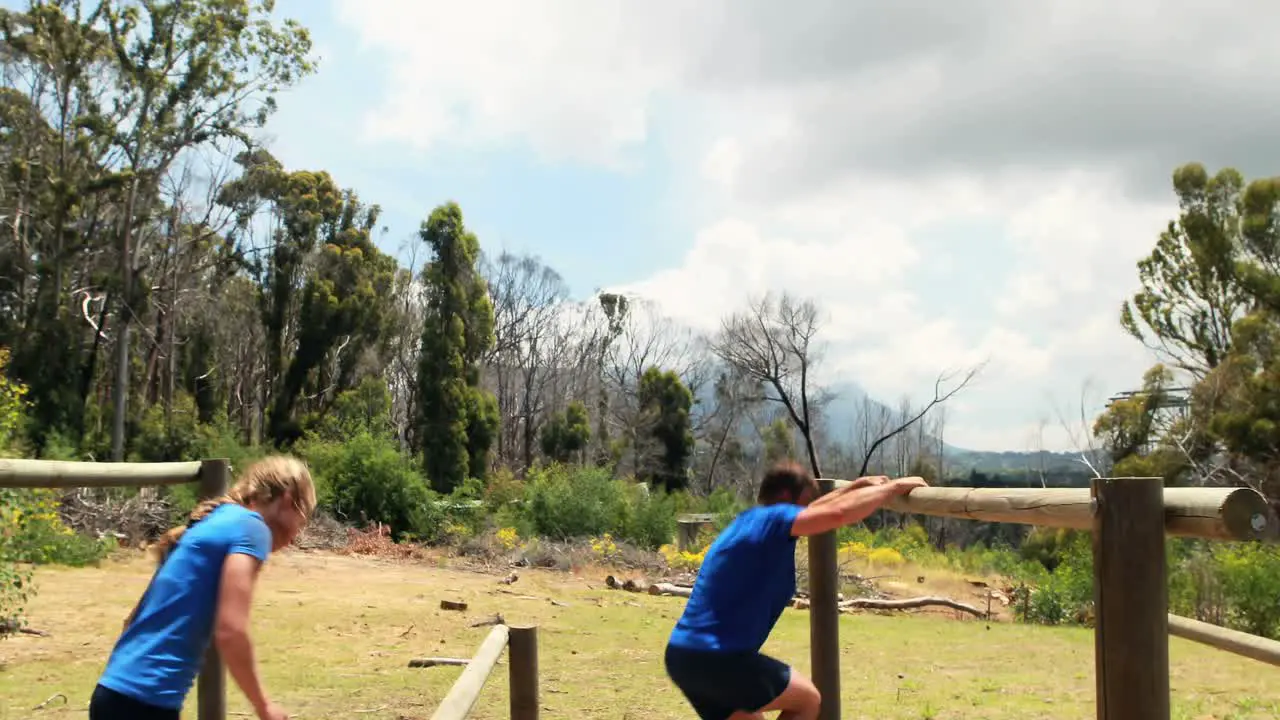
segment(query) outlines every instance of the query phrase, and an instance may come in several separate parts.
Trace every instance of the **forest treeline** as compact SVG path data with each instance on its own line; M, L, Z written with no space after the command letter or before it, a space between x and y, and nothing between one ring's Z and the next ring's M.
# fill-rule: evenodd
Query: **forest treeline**
M192 427L216 427L244 445L288 448L318 432L339 405L388 405L388 431L441 493L505 467L519 474L544 461L602 464L663 489L708 492L751 476L768 460L792 454L832 477L868 471L946 476L941 406L977 369L948 376L928 404L890 409L869 400L857 428L825 433L823 405L831 399L813 379L821 348L821 307L792 293L755 298L707 337L680 326L643 299L604 292L573 299L560 275L533 255L486 253L454 202L426 208L420 229L397 259L379 228L380 208L320 168L285 168L258 138L280 94L317 69L308 32L294 21L274 17L272 3L235 1L29 0L24 10L0 12L3 86L0 90L0 209L5 241L0 252L0 344L11 352L6 373L30 389L23 434L31 454L66 445L99 460L189 457ZM1280 298L1276 179L1246 180L1231 168L1213 175L1193 163L1175 170L1173 184L1181 209L1137 268L1143 289L1122 307L1120 323L1163 357L1137 392L1116 400L1098 420L1083 458L1127 474L1156 474L1173 483L1243 483L1271 491L1280 431L1274 347Z
M1093 474L1158 475L1171 484L1250 485L1276 499L1280 477L1280 180L1187 164L1171 175L1180 208L1137 269L1142 288L1117 311L1120 324L1161 359L1094 422L1081 445L1079 473L1027 469L995 477L948 471L943 408L982 368L944 368L923 402L886 406L865 398L853 427L834 427L824 411L834 398L820 383L823 311L795 292L754 297L705 336L675 322L644 299L605 291L573 298L563 278L536 255L486 250L455 202L424 203L421 227L412 238L387 238L378 205L320 167L284 167L261 137L282 93L318 69L308 31L260 0L28 0L21 9L0 12L0 447L30 457L154 461L291 451L304 455L317 471L326 508L349 520L385 522L420 538L446 524L427 499L439 495L520 501L524 530L560 534L615 528L650 546L669 536L671 512L698 499L725 510L750 497L750 484L766 464L790 456L828 477L921 474L931 481L986 486L1083 485ZM974 523L922 521L931 545L1021 544L1025 531ZM1071 544L1056 535L1038 538L1037 547ZM877 515L871 526L913 522Z
M795 454L828 473L852 474L867 468L901 473L938 460L941 422L907 404L893 411L867 400L863 426L841 438L822 433L824 393L813 380L822 314L812 302L788 294L755 298L712 336L701 336L665 317L645 299L603 292L574 299L560 275L532 254L486 253L455 202L424 209L422 225L397 259L379 228L380 208L320 168L285 168L257 138L280 93L315 70L308 33L295 23L274 19L263 4L213 0L139 3L62 0L0 15L3 38L3 212L6 242L0 257L0 344L12 352L7 372L30 389L25 436L34 456L57 446L100 460L167 460L191 456L196 426L213 428L245 445L288 449L322 431L339 406L387 406L387 430L440 493L504 467L521 474L543 461L602 464L663 489L706 492L750 478L768 459ZM967 378L939 388L939 403Z

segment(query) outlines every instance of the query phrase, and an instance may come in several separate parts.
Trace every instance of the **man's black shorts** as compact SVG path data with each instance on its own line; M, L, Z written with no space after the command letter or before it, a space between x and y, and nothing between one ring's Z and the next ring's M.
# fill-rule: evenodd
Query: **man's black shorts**
M97 684L91 698L88 712L90 720L179 720L181 710L161 708L144 703Z
M786 688L790 681L791 670L789 666L771 657L755 652L724 652L689 650L668 645L665 655L665 664L668 675L685 696L702 720L725 720L738 711L755 712L773 702Z

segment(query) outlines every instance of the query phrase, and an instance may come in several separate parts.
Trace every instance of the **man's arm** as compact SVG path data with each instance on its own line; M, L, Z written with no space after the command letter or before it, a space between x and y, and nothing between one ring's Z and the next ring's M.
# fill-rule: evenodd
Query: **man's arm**
M843 486L821 496L810 503L807 507L819 507L829 503L849 493L862 488L884 484L891 480L886 476L864 476L852 481L847 485Z
M257 671L253 648L248 629L253 590L261 564L257 557L243 553L234 553L227 556L224 563L216 619L215 642L227 669L250 703L259 717L263 717L269 703Z
M917 487L926 487L927 483L920 477L905 477L887 482L861 487L842 494L837 498L820 506L810 505L800 512L792 526L791 532L792 536L804 536L821 534L842 526L859 522L895 497L907 494Z

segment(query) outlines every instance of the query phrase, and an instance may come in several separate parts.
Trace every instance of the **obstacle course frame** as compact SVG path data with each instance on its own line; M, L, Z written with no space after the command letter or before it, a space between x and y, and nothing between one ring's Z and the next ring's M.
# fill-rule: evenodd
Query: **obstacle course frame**
M1276 515L1261 494L1249 488L1165 488L1161 478L1095 478L1089 488L1044 489L920 488L885 505L895 512L1092 531L1093 540L1095 612L1096 717L1100 720L1170 720L1168 637L1170 633L1255 659L1280 664L1280 643L1170 615L1167 608L1167 577L1165 541L1167 535L1229 541L1274 541L1280 533ZM838 604L839 577L835 530L809 538L811 656L813 680L823 697L820 720L837 720L841 717ZM847 480L819 479L823 494L850 484Z

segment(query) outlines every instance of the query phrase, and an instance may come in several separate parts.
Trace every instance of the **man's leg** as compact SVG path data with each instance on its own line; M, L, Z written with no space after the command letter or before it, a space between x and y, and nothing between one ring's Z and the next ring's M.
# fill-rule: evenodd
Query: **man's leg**
M784 691L771 702L754 712L737 712L729 720L763 720L763 713L779 711L778 720L816 720L821 706L821 695L810 679L791 668L789 681Z

